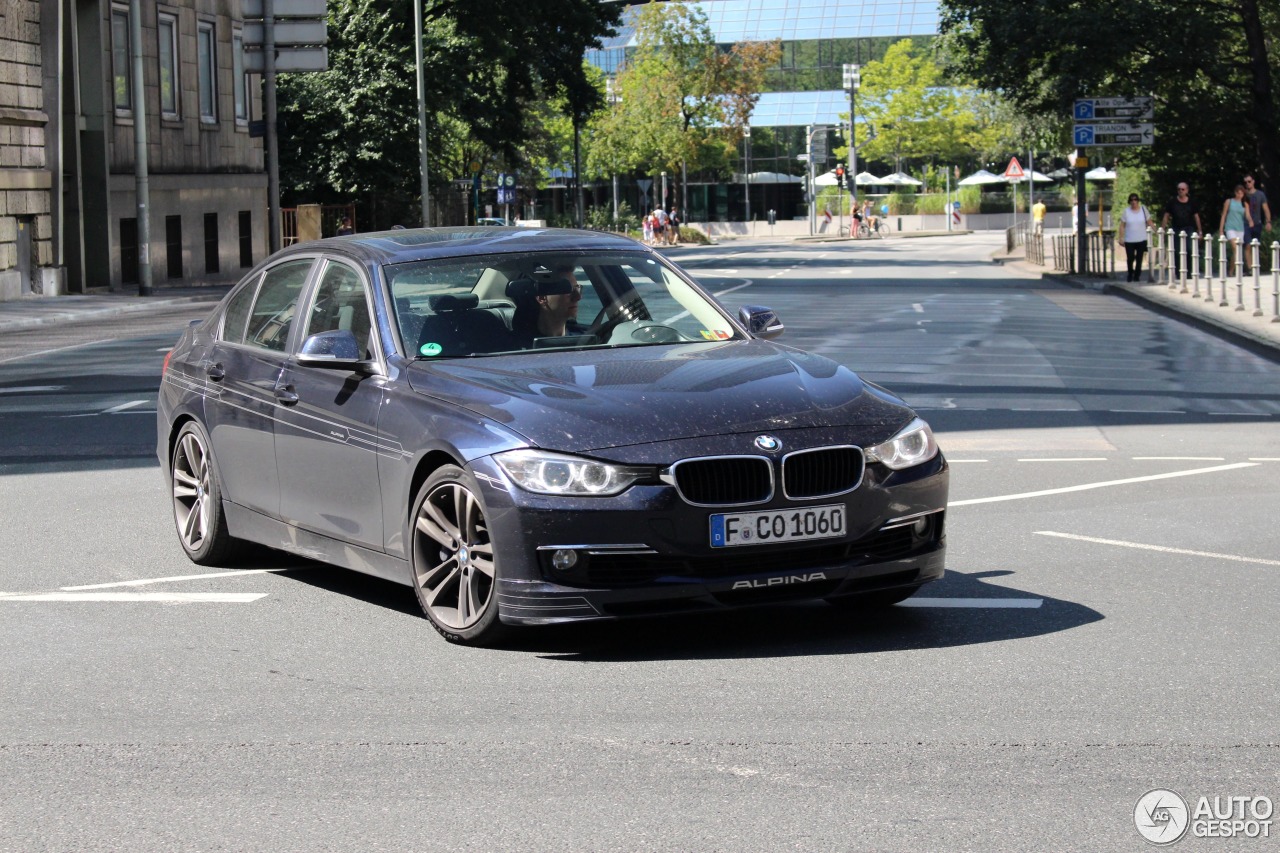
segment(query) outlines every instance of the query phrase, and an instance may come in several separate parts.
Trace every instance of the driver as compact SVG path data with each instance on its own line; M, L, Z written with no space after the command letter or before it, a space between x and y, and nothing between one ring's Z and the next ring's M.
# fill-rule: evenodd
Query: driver
M566 263L553 266L548 274L537 274L538 285L533 307L537 310L524 311L519 306L512 324L524 347L531 347L535 338L585 334L588 329L577 322L577 313L582 294L582 288L574 274L575 268L573 264Z

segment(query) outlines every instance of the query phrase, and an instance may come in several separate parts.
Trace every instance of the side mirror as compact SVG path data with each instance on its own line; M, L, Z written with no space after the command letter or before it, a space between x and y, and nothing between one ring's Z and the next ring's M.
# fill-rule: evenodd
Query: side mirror
M298 364L308 366L353 369L366 364L354 334L349 330L336 330L316 334L309 337L304 341L297 357Z
M740 308L738 317L752 335L764 339L772 339L781 335L785 328L778 316L772 309L762 306L747 305Z

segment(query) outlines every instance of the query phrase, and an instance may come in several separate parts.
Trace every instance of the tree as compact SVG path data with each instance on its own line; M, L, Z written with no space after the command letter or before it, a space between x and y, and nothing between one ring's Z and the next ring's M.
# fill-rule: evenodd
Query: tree
M616 5L587 0L411 0L424 3L424 60L429 121L429 171L434 185L467 176L471 161L516 168L526 161L525 150L538 144L542 126L537 106L560 95L567 106L585 115L600 104L595 87L588 82L581 57L588 47L599 47L599 37L611 32L621 13ZM282 191L321 200L358 195L375 204L379 199L410 200L418 195L416 77L412 4L398 0L332 0L329 4L329 71L281 77L279 103L287 128L281 135Z
M882 60L873 61L862 67L862 84L858 96L858 114L862 121L857 129L859 154L868 159L892 160L896 171L901 171L904 159L948 162L965 156L977 146L982 129L972 102L978 94L944 85L938 64L926 52L918 51L911 40L905 39L890 46Z
M1154 182L1168 192L1175 180L1190 176L1215 193L1225 192L1247 170L1280 181L1280 112L1274 80L1280 71L1267 43L1280 33L1280 7L1251 0L1214 0L1192 4L1171 0L1075 0L1069 3L1010 4L1004 0L945 0L941 28L953 68L987 88L1000 91L1023 110L1042 116L1070 116L1073 99L1081 97L1155 95L1157 139L1150 149L1111 149L1124 161L1150 166Z

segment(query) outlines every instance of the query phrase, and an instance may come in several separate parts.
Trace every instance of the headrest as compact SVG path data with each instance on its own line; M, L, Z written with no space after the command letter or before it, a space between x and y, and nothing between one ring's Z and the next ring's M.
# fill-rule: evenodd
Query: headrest
M476 294L454 295L453 293L428 297L428 305L434 313L471 309L477 307L479 303L479 298Z

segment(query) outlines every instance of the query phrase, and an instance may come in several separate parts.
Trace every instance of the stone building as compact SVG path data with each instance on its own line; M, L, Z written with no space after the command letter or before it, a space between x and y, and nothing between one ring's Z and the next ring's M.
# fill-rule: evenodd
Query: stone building
M140 0L144 97L141 111L133 98L129 3L109 0L5 0L0 5L0 299L33 292L49 295L124 288L139 280L139 261L134 132L139 113L145 116L149 181L150 260L153 284L231 279L266 254L266 184L262 140L250 135L251 119L262 118L256 79L243 71L240 0Z

